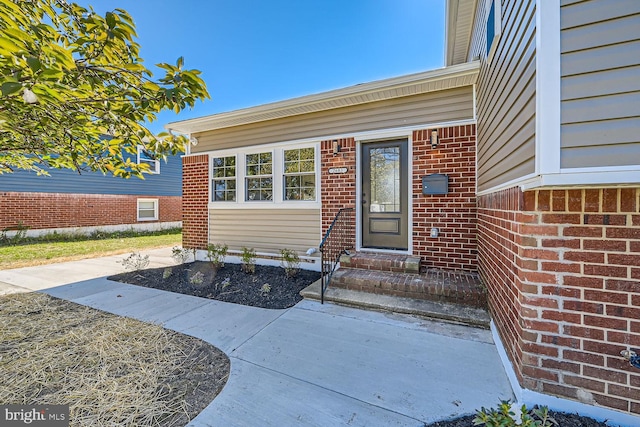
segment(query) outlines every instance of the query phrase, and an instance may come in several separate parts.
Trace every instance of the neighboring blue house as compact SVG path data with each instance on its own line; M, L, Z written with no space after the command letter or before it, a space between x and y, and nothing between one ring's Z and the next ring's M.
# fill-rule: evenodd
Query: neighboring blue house
M137 162L148 162L154 173L146 174L144 180L136 178L124 179L96 172L84 172L80 174L71 170L50 169L50 176L38 176L33 172L21 171L0 175L0 230L13 229L22 226L28 227L30 234L40 234L54 230L91 232L96 229L107 230L130 229L154 229L181 226L182 216L182 164L180 156L172 156L166 161L157 161L148 157L140 150L137 157Z

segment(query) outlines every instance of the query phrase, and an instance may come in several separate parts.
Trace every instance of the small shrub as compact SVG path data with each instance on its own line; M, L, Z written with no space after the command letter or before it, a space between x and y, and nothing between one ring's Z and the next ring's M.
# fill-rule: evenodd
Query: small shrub
M0 244L5 245L18 245L26 240L29 227L24 225L23 221L19 221L17 225L13 227L8 227L4 229L0 232ZM9 231L15 231L14 235L10 237L8 234Z
M284 248L280 251L281 259L282 257L281 266L284 268L286 276L289 278L295 277L298 273L300 269L300 259L296 252L292 250Z
M185 248L181 248L176 246L172 248L172 257L177 263L182 264L187 263L191 255L191 249ZM195 255L194 258L195 260Z
M144 255L144 256L136 252L132 252L129 256L118 262L123 265L123 267L127 270L133 271L137 271L146 268L149 264L150 260L149 259L149 255Z
M163 270L163 276L162 276L164 280L168 279L172 274L172 268L170 267L168 267Z
M191 276L189 280L190 284L198 286L203 284L204 280L204 274L199 271L197 272Z
M254 249L252 248L243 247L241 257L241 267L244 272L248 274L255 274L256 258L256 254Z
M207 256L212 264L214 269L217 270L220 268L224 267L224 261L228 251L228 246L225 244L209 244L207 248Z
M512 404L510 401L501 401L497 409L487 409L483 407L478 411L476 416L473 421L475 426L482 425L489 427L551 427L559 425L553 418L549 416L547 407L527 409L525 404L521 406L520 423L515 420L515 413L511 410Z
M261 289L260 289L263 295L263 296L269 293L270 293L271 289L272 289L270 284L268 283L266 283L261 286Z

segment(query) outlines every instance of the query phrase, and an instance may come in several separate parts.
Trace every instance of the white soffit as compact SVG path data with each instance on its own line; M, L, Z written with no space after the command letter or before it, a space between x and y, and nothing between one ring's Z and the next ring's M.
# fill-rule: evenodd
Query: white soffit
M335 90L248 108L170 123L165 126L166 129L182 133L189 134L299 115L408 96L472 85L476 82L480 63L476 61L419 73L366 83Z
M448 0L446 6L445 56L445 63L449 66L467 62L470 46L471 35L474 23L477 0Z

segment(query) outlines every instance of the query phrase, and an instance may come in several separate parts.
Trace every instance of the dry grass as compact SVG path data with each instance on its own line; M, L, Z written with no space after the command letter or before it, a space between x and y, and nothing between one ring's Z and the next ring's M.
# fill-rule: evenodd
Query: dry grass
M71 426L91 426L122 425L133 426L184 425L219 393L226 381L229 369L229 359L217 349L196 339L169 331L157 326L110 314L38 293L12 295L0 298L0 371L3 377L0 383L0 401L18 404L70 404Z

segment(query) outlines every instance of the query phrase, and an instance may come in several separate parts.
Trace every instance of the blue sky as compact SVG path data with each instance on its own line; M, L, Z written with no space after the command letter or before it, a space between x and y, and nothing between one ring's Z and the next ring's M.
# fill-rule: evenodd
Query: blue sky
M158 121L150 125L151 130L158 132L169 122L238 109L396 76L443 67L444 0L152 0L75 0L84 5L91 5L100 13L122 7L131 14L136 24L142 56L148 68L158 62L174 62L180 56L184 56L186 67L201 70L212 99L176 115L171 112L160 113Z

